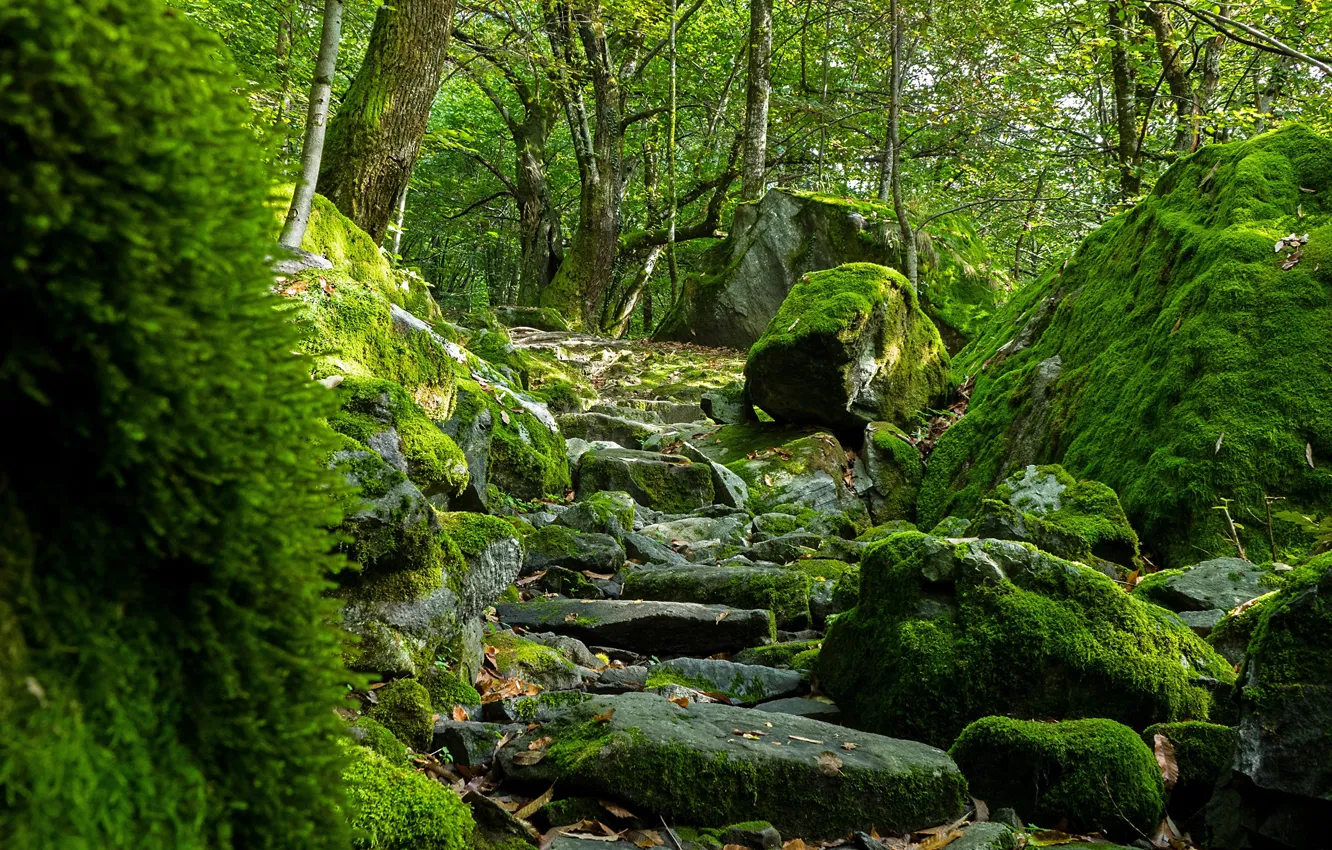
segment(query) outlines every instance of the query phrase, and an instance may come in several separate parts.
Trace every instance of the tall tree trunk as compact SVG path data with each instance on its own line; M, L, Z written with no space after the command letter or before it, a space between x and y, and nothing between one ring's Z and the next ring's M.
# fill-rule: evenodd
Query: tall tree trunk
M1120 175L1120 196L1126 199L1137 195L1142 187L1137 172L1137 127L1133 72L1129 57L1128 38L1124 0L1107 0L1107 30L1111 45L1110 50L1117 143L1115 153Z
M1179 152L1188 152L1196 146L1196 138L1193 129L1197 106L1188 71L1181 59L1182 49L1174 43L1174 29L1167 10L1150 3L1143 6L1142 15L1151 27L1155 38L1156 48L1162 64L1162 72L1167 84L1175 107L1176 131L1173 149Z
M396 202L411 176L432 105L442 78L455 4L454 0L396 0L379 8L363 63L329 131L328 152L319 176L319 191L378 242L382 242Z
M301 159L301 171L279 242L284 247L299 248L307 229L324 149L332 85L339 48L344 6L343 0L325 0L324 6L321 39L309 101L305 136Z
M1193 133L1195 150L1201 143L1202 119L1212 111L1221 74L1220 60L1226 41L1226 36L1219 32L1205 42L1202 63L1202 75L1194 99ZM1223 4L1220 8L1220 14L1228 17L1231 9Z
M282 0L278 9L278 26L274 50L275 69L279 82L280 93L275 123L286 132L291 106L291 60L294 8L294 0ZM283 144L284 148L289 148L290 144L289 133Z
M771 57L773 31L772 20L772 0L750 0L750 27L748 41L748 67L746 111L743 137L741 203L755 201L762 197L765 185L766 151L769 116ZM737 211L737 218L743 217L740 211L747 208L742 205ZM737 222L736 230L742 225Z
M532 114L545 107L528 104L528 120L524 122L523 131L514 135L517 151L515 188L519 210L520 264L518 302L525 305L536 305L554 278L563 260L563 239L560 217L551 197L545 157L545 147L551 124L539 115L534 120Z
M891 150L891 193L903 251L904 273L914 289L918 289L917 249L914 233L909 221L903 198L900 171L901 156L900 121L904 68L902 58L903 34L902 10L898 0L890 0L890 19L892 32L890 49L891 59L891 76L889 122L889 146Z

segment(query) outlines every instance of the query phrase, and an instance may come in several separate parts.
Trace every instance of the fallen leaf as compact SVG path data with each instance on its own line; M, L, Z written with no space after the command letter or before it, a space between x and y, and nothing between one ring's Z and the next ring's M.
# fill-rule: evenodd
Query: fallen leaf
M608 580L612 579L614 574L604 574L598 573L588 570L583 570L582 573L585 577L598 580Z
M592 719L592 723L608 723L613 719L616 710L612 708L603 713L595 715Z
M854 742L847 741L849 742L844 742L841 746L841 748L848 751L855 750L858 745Z
M320 384L326 388L331 389L335 388L341 384L344 380L345 376L341 375L331 375L319 381Z
M733 844L726 844L723 846L723 850L748 850L743 845Z
M1060 830L1040 830L1028 833L1028 846L1053 846L1072 843L1080 841L1079 837L1067 833Z
M679 697L670 697L669 700L683 708L687 708L690 702L688 697L681 696Z
M1173 744L1164 735L1154 734L1153 747L1156 759L1161 771L1162 777L1167 791L1173 789L1179 780L1179 767L1176 760Z
M722 620L728 616L730 612L729 610L725 610L720 613L716 619L714 624L719 624Z
M823 744L825 741L794 735L787 735L788 739L800 741L815 744Z
M1311 469L1314 469L1315 467L1311 442L1306 442L1306 446L1305 457L1308 464Z
M807 850L806 844L804 843L802 839L796 838L783 843L782 850Z
M975 811L974 821L978 823L989 821L990 816L988 806L986 802L982 800L973 797L972 800Z
M1177 332L1181 326L1182 322L1182 314L1180 314L1174 324L1170 333L1173 334Z
M532 800L514 812L515 816L521 820L527 820L552 800L555 787L553 783L543 794Z
M469 720L469 716L466 710L463 706L459 705L453 707L451 714L453 721L463 722Z
M1219 435L1214 447L1214 455L1217 454L1222 446L1225 434L1223 430Z
M532 751L545 749L553 742L553 738L549 736L544 736L529 743L528 750Z
M505 410L501 408L500 413L501 420L503 424L508 425L510 424L510 418L508 414Z
M654 830L628 830L624 836L642 850L648 850L653 847L662 845L665 843L658 832Z
M523 766L531 766L539 763L546 757L545 750L536 752L519 752L514 755L513 760L516 765Z
M1303 250L1297 250L1290 254L1281 266L1282 270L1290 270L1300 262L1303 257Z
M817 756L817 766L820 773L830 777L840 775L843 765L843 761L833 753L829 751L825 751Z
M637 817L632 812L614 803L604 800L599 800L600 805L613 815L620 818L629 819Z

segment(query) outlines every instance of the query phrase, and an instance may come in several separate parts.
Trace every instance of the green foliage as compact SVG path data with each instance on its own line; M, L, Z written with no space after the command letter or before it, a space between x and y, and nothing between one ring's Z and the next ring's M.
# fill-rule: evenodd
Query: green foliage
M368 715L393 733L399 740L418 751L428 751L433 731L433 709L431 697L426 688L415 679L401 679L376 691L377 701Z
M1332 467L1307 461L1332 454L1332 374L1310 364L1332 360L1332 339L1320 330L1332 320L1331 208L1325 199L1332 170L1332 142L1304 127L1293 126L1246 141L1209 147L1177 164L1142 203L1098 229L1063 268L1054 268L1017 296L955 361L955 376L980 373L965 417L945 433L932 456L918 506L923 524L976 507L982 494L1020 464L1057 460L1075 474L1104 482L1117 492L1134 527L1173 565L1232 551L1222 516L1211 507L1233 498L1237 519L1265 516L1265 495L1282 495L1303 512L1332 503ZM1272 245L1293 230L1311 234L1301 261L1286 271ZM1250 522L1243 541L1255 561L1269 548L1261 522ZM1026 345L1000 349L1026 326ZM1276 526L1279 546L1290 543L1292 529Z
M968 780L971 793L991 805L1015 808L1025 819L1045 826L1065 823L1072 832L1102 831L1113 837L1128 839L1151 831L1160 823L1164 809L1164 785L1154 754L1132 729L1110 720L1090 719L1049 723L989 715L966 726L949 751Z
M270 226L259 152L246 132L247 113L234 77L217 63L218 42L155 0L28 0L0 5L0 249L1 400L12 448L0 465L0 725L0 835L16 850L55 848L338 848L347 841L338 776L345 758L334 742L346 734L332 711L342 692L334 605L323 597L329 572L339 568L326 527L338 524L337 478L327 472L329 393L309 381L290 315L277 311L264 255Z
M354 845L359 850L469 850L475 824L470 810L453 790L430 777L393 764L377 753L363 748L354 748L353 760L343 773L351 805L351 824L355 838Z
M777 667L789 667L796 656L810 649L817 649L821 644L821 640L790 641L744 649L732 659L738 663Z

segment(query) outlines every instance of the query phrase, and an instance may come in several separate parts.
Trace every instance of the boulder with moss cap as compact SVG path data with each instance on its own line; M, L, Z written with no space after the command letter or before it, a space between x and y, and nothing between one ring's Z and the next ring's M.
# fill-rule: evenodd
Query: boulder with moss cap
M360 850L470 850L475 824L469 809L452 789L430 777L390 762L380 755L365 748L346 745L352 756L342 774L350 807L351 827L359 836L353 845Z
M676 567L648 567L631 570L625 578L622 594L626 599L637 599L716 604L739 608L772 610L779 628L804 628L809 624L812 577L799 571L768 567L689 565Z
M998 711L1022 717L1109 717L1139 729L1153 722L1209 717L1213 689L1235 679L1230 665L1167 611L1129 596L1112 580L1094 569L1041 552L1028 545L1002 540L952 541L906 531L873 545L861 563L858 605L834 619L823 646L818 670L821 683L855 725L946 745L967 722Z
M849 730L793 715L754 714L747 708L692 702L684 707L654 694L631 694L590 698L501 751L500 760L507 779L545 788L553 781L564 787L619 798L628 804L701 826L721 827L744 820L765 819L784 833L808 838L841 837L849 830L906 831L953 820L962 813L967 796L965 779L945 753L923 744ZM535 764L514 757L539 737L552 737L544 758ZM748 738L733 732L763 721L773 723L768 736ZM849 740L857 744L853 750L840 746Z
M861 263L810 274L793 288L762 337L752 346L745 369L747 393L754 403L778 421L823 424L858 437L866 423L881 420L903 425L919 411L942 400L948 388L948 355L933 324L920 309L914 289L901 275L882 266Z
M581 497L606 490L627 492L635 502L651 509L672 513L681 513L713 504L715 495L712 469L708 463L696 463L680 456L625 449L609 449L595 448L585 453L581 459L577 491Z

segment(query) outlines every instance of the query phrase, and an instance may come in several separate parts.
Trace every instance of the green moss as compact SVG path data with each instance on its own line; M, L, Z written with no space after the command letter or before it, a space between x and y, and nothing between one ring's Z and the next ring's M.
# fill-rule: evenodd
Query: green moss
M897 520L876 525L855 539L859 542L875 542L905 531L915 532L919 529L912 523L904 520Z
M636 501L651 509L669 513L686 513L713 502L714 488L711 467L705 463L695 463L686 459L671 460L663 455L664 463L622 462L604 450L591 449L583 456L580 466L580 489L591 480L604 490L629 492Z
M254 847L342 848L348 840L338 777L346 758L334 743L347 734L333 710L343 692L335 604L323 596L329 574L343 567L327 529L342 519L334 495L344 486L326 469L328 393L309 381L288 302L272 296L270 218L264 209L272 154L255 144L247 84L228 62L223 44L161 0L26 0L0 7L0 293L3 353L0 392L8 449L0 463L0 799L0 839L9 850L133 847L142 850Z
M613 528L615 523L622 531L631 531L634 526L635 504L627 493L608 491L599 491L579 499L579 504L589 511L597 527L606 529Z
M495 650L494 662L501 675L522 678L541 673L567 673L576 666L557 650L518 636L510 632L490 632L485 635L485 645Z
M525 540L526 548L530 552L550 557L574 557L580 550L578 539L578 532L563 526L558 526L551 524L538 529L527 536Z
M467 349L477 356L493 365L506 369L517 378L524 388L528 385L528 376L527 359L524 354L515 348L506 330L500 329L483 329L474 334L467 344Z
M954 376L978 374L967 414L943 435L931 459L917 508L923 524L974 511L984 493L1017 466L1056 461L1078 476L1102 481L1118 493L1128 517L1168 567L1234 552L1220 513L1212 508L1232 498L1231 512L1248 527L1240 534L1254 561L1270 559L1265 524L1248 518L1264 515L1269 494L1312 509L1332 504L1332 466L1305 462L1306 444L1316 458L1332 456L1332 373L1313 365L1332 361L1332 338L1320 331L1332 321L1332 238L1328 204L1332 142L1299 125L1290 125L1250 140L1208 147L1172 166L1145 201L1096 230L1068 263L1021 290L954 363ZM1286 271L1273 243L1292 231L1311 234L1302 262ZM1307 545L1294 526L1276 524L1277 548L1296 552ZM1038 366L1059 356L1058 377L1037 381ZM1025 326L1030 345L999 351Z
M455 415L465 428L470 425L483 410L489 410L493 423L488 470L489 480L505 493L521 499L560 498L571 483L563 436L556 431L552 431L538 419L515 404L506 407L473 380L459 379Z
M599 820L606 817L606 811L595 798L574 797L566 799L553 801L545 806L542 811L551 827L566 826L579 823L584 820Z
M1212 701L1204 676L1227 684L1235 679L1230 665L1167 611L1125 594L1112 580L1092 569L1003 541L958 544L907 532L872 545L862 562L858 605L831 623L819 667L820 681L854 725L943 746L970 720L998 711L1025 717L1108 717L1139 728L1154 722L1208 717ZM987 560L1005 564L1006 578L991 579L982 571Z
M1327 553L1298 568L1286 578L1283 588L1261 612L1248 649L1248 671L1242 691L1242 701L1249 710L1267 716L1283 716L1303 710L1301 687L1332 681L1332 655L1325 651L1332 641L1332 552ZM1324 724L1322 742L1332 746L1332 729Z
M351 824L357 850L467 850L475 827L470 810L453 790L432 778L395 765L378 754L362 748L352 748L356 753L343 774L351 807Z
M456 675L445 670L436 668L432 671L423 674L420 680L430 698L430 703L435 712L447 717L454 706L476 706L481 704L480 696L474 687L461 679Z
M776 622L784 625L808 623L809 599L812 583L811 577L800 570L747 570L720 581L712 579L710 575L691 568L674 569L640 569L632 571L624 584L625 597L668 601L726 605L734 608L765 609L773 612Z
M790 641L749 648L738 653L734 658L737 663L759 665L773 667L790 667L793 659L802 652L820 647L823 641L816 639L814 640Z
M670 685L678 685L708 694L721 694L736 703L746 704L759 702L767 696L766 686L762 679L756 676L747 678L742 674L738 673L728 682L715 681L706 677L691 677L670 666L654 666L649 672L644 689L652 689Z
M578 691L553 691L539 694L533 697L523 697L516 700L514 704L515 711L519 718L527 723L536 722L541 709L546 708L560 709L575 705L592 698L590 694Z
M425 492L459 493L468 480L466 460L458 446L433 423L402 386L382 379L349 376L334 390L342 409L328 420L333 430L362 444L368 444L375 435L391 427L395 429L399 438L399 447L408 464L408 477Z
M814 580L837 580L848 570L855 570L854 566L844 561L829 559L809 559L807 560L800 560L781 566L785 569L800 572Z
M384 726L400 740L417 751L428 751L433 733L433 709L430 695L422 684L414 679L402 679L375 691L378 700L371 710L369 716Z
M1208 793L1223 776L1229 772L1237 743L1235 730L1231 727L1198 721L1185 721L1172 723L1155 724L1143 730L1142 737L1148 746L1154 746L1154 736L1160 733L1173 745L1175 760L1179 768L1179 784L1203 787Z
M971 793L993 806L1013 807L1030 820L1051 826L1066 822L1068 830L1078 832L1102 831L1113 837L1131 838L1154 830L1164 814L1164 785L1153 753L1132 729L1110 720L1092 719L1047 723L992 716L975 721L964 729L949 751L967 777Z
M366 747L384 757L389 763L406 768L409 764L407 756L408 749L395 735L379 722L367 716L358 718L352 725L362 733L358 741L360 745Z
M501 540L518 538L514 526L503 518L478 513L457 511L439 514L445 533L457 543L462 553L467 556L478 556L493 544Z
M794 669L804 671L817 671L819 660L821 653L821 647L815 647L799 653L792 658L790 666Z

